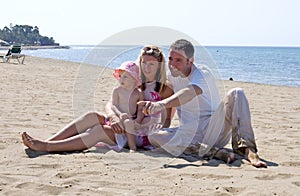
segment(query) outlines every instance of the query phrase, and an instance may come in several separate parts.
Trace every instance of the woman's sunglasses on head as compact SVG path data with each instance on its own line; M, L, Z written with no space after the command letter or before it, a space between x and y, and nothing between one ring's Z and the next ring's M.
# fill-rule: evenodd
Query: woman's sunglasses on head
M157 48L152 47L148 46L147 46L143 48L144 54L152 55L156 57L160 57L161 53L161 51Z

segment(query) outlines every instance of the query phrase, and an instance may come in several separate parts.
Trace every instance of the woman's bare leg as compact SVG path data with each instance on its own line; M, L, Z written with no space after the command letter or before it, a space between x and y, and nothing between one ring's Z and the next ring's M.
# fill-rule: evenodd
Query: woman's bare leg
M97 125L101 124L101 125L105 124L105 117L102 115L96 112L89 112L81 116L74 120L61 130L54 135L47 139L46 141L50 141L61 140L68 138L81 133Z
M81 150L87 149L93 146L97 143L99 142L103 142L112 145L116 145L115 140L115 135L114 133L109 126L95 125L95 126L80 134L75 135L71 137L62 140L50 141L43 141L35 139L30 136L25 132L22 133L22 135L23 143L29 148L35 151L54 152L70 151Z

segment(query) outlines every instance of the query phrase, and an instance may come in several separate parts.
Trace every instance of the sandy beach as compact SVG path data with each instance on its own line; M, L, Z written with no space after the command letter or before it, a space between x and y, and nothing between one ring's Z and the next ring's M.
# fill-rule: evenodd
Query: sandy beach
M226 91L234 87L240 87L244 89L249 101L253 126L258 147L260 157L267 162L268 168L256 168L250 165L248 161L240 157L230 165L218 160L202 160L197 157L188 155L176 158L167 155L142 151L130 154L125 151L119 153L94 147L83 152L65 153L40 153L31 151L23 145L20 134L25 131L34 137L41 139L45 139L58 131L77 116L89 110L95 110L103 112L104 106L110 96L112 86L116 85L115 80L112 75L112 70L98 66L86 65L64 61L26 56L25 64L9 63L0 63L0 125L1 129L0 148L0 195L151 195L299 195L300 189L300 88L231 81L224 81L224 87ZM173 120L172 125L178 124L177 118Z

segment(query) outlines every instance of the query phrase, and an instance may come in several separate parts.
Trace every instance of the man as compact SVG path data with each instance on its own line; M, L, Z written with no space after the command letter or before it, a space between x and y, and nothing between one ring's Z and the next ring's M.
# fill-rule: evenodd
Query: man
M241 89L232 89L228 94L224 103L220 101L218 90L214 76L208 68L204 66L198 67L194 64L194 47L189 41L182 39L176 41L171 45L169 53L169 64L170 74L169 78L175 94L168 98L158 102L142 102L145 114L152 114L161 111L166 108L177 107L177 112L180 124L179 127L162 129L154 132L149 135L149 139L152 144L157 147L161 147L168 152L176 156L180 155L185 150L196 146L200 146L200 150L199 154L203 155L205 153L229 163L235 159L233 153L229 153L223 148L229 141L232 137L232 145L234 152L244 155L254 167L265 167L268 165L259 159L258 155L251 123L249 107L247 100L244 93Z

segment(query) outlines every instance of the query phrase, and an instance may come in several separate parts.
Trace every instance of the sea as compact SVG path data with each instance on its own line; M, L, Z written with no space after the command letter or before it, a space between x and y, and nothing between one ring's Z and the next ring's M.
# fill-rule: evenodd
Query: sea
M195 64L205 64L207 65L217 72L220 79L227 80L232 79L236 81L251 82L266 84L286 86L300 87L300 47L254 47L232 46L195 46ZM91 45L74 45L67 49L49 49L23 50L22 53L26 55L70 61L105 66L112 68L118 67L122 62L130 60L138 61L136 60L143 46L135 46L99 45L95 46ZM168 46L160 46L163 50L166 56L168 60ZM0 51L0 53L4 53L7 51Z

